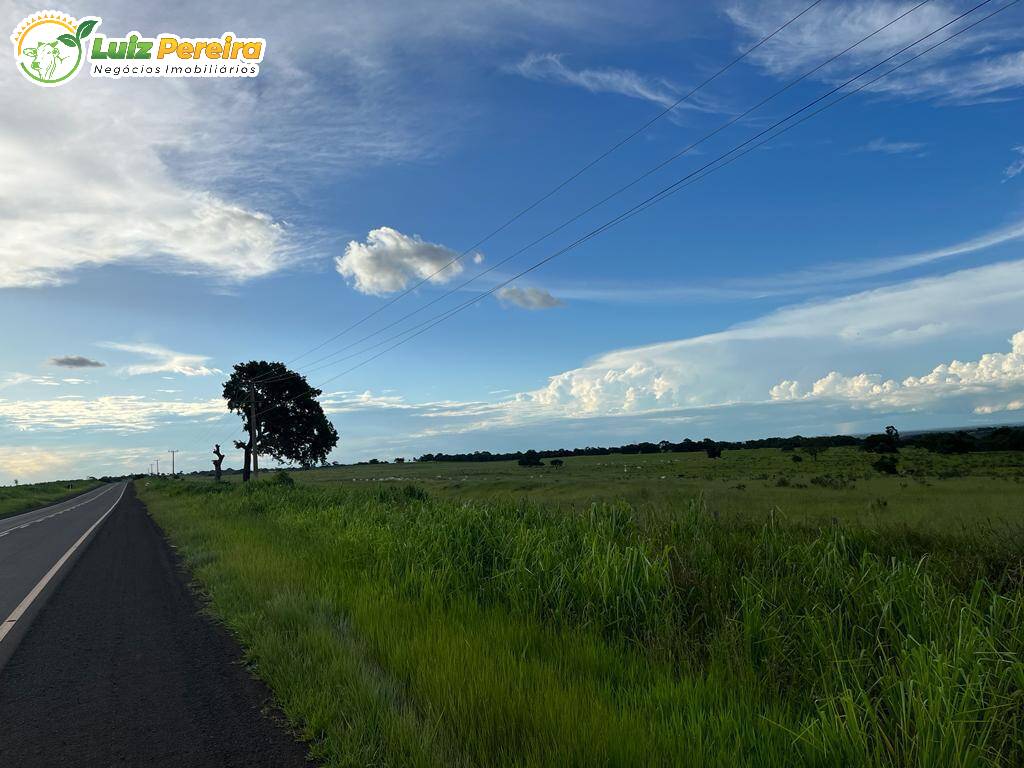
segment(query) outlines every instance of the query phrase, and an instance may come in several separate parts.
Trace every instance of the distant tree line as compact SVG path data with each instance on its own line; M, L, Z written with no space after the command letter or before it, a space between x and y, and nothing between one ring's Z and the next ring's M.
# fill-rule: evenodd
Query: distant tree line
M687 438L680 442L669 441L632 443L619 446L596 447L592 446L570 449L534 450L499 453L480 451L453 454L439 453L428 453L416 458L420 462L457 462L526 461L525 466L537 466L534 462L544 459L617 454L647 454L704 452L711 457L717 457L724 450L774 448L786 451L803 450L816 459L821 451L833 447L859 447L872 453L895 453L901 447L914 446L938 453L959 453L997 451L1024 451L1024 427L1004 427L942 432L926 432L901 436L896 428L889 426L884 433L862 437L848 435L775 437L735 442L731 441L715 441L708 438L697 441Z

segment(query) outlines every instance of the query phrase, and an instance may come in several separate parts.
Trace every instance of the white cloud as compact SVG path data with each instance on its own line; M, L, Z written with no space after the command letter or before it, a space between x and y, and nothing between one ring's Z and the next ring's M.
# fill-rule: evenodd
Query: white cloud
M11 484L17 478L21 483L44 479L53 479L59 476L67 477L67 473L73 469L71 454L33 446L14 446L0 445L0 483Z
M884 138L877 138L858 148L860 152L879 153L893 155L914 153L920 155L927 146L927 144L919 142L895 141L888 140Z
M48 481L56 479L78 479L90 476L117 475L145 471L151 456L162 454L162 449L154 446L130 448L112 448L95 445L87 445L71 447L51 447L5 444L0 446L0 483L11 484L16 478L22 483Z
M496 292L497 298L503 303L530 310L539 310L562 306L563 302L544 289L533 287L522 288L515 286L505 286Z
M0 389L20 385L32 381L34 377L31 375L19 372L14 372L7 375L4 379L0 380Z
M205 363L211 358L206 356L177 352L155 344L104 342L99 345L106 348L140 355L149 359L144 362L131 364L120 369L120 372L131 376L167 372L172 372L187 376L205 376L223 373L220 369L208 367Z
M529 79L579 87L594 93L611 93L652 102L666 108L672 106L679 98L681 94L677 88L664 79L647 77L628 69L609 68L573 69L565 64L562 53L529 53L512 70ZM681 104L678 108L714 111L704 97L695 95Z
M402 290L414 281L426 279L433 283L446 283L464 270L458 252L445 246L424 241L417 235L406 235L390 227L380 227L369 232L365 242L350 241L343 256L335 258L336 271L343 276L352 279L355 288L362 293L379 296Z
M793 374L815 368L827 373L858 360L893 369L942 353L955 340L986 339L997 329L1020 327L1020 306L1024 306L1024 260L970 269L939 277L926 278L830 300L785 308L756 320L717 333L606 353L587 365L552 376L544 388L519 394L499 417L516 422L537 418L588 417L765 402L771 390L776 400L803 396L804 392ZM985 354L975 364L959 363L940 366L919 380L903 376L920 386L945 375L986 392L1007 382L1023 385L1015 378L986 378L986 371L1016 370L1023 336L1017 335L1011 355ZM822 378L817 386L819 394L864 392L883 395L895 387L887 378L865 374L845 379L836 374Z
M0 167L25 170L0 176L4 202L0 204L0 288L35 287L68 283L77 269L129 262L182 273L207 275L238 283L274 272L291 261L291 248L284 227L270 216L206 187L186 182L174 174L166 159L169 154L190 152L195 134L203 131L200 115L209 115L206 102L190 89L157 82L129 83L92 80L81 87L57 89L25 89L12 67L0 72L0 89L19 89L18 107L0 125Z
M1007 353L984 353L978 360L963 362L956 360L936 366L928 373L919 377L911 376L899 381L874 373L847 375L834 371L815 381L807 391L795 381L787 380L771 388L770 395L773 400L820 399L848 400L860 405L876 408L906 408L932 404L939 399L953 396L982 393L987 396L1000 393L1008 389L1024 387L1024 329L1010 338L1011 350ZM991 413L1000 410L1016 410L1011 407L1017 400L1003 406L982 405L974 408L974 413Z
M1016 51L977 56L975 52L1013 44L1023 36L1021 30L1011 23L985 24L935 50L921 65L915 64L870 86L870 90L910 98L965 103L1018 96L1013 92L1024 85L1024 53ZM814 10L749 57L772 75L788 78L808 70L906 12L909 5L892 0L857 0ZM945 24L965 10L947 2L930 2L865 42L819 73L820 78L838 81L864 69ZM761 1L737 0L725 10L728 17L750 41L761 38L798 9L799 4L790 0ZM953 26L922 43L922 47L946 37L959 27Z
M307 210L310 184L383 164L431 157L449 146L471 109L433 81L448 83L447 77L409 79L408 72L450 65L452 57L481 43L510 45L562 31L609 29L625 17L600 2L586 8L564 1L490 4L458 0L386 7L372 0L352 0L337 10L319 3L292 5L254 4L228 0L215 6L194 1L146 7L120 0L102 3L103 27L108 34L184 29L200 34L221 34L227 19L271 40L259 77L252 80L110 80L82 77L71 87L51 89L27 88L13 66L0 69L0 90L17 94L17 108L8 110L0 124L0 273L0 288L42 287L71 282L80 270L124 263L236 284L273 273L312 253L326 235L307 226L288 227L283 221L299 221ZM32 8L13 9L5 16L12 21Z
M690 281L682 285L658 284L619 284L602 286L590 281L585 285L562 284L557 286L557 293L564 298L591 301L639 303L693 301L698 300L733 301L774 296L792 296L832 289L846 283L853 283L1003 246L1024 239L1024 219L958 243L922 251L878 257L866 257L854 260L829 262L823 254L815 267L761 277L725 278L708 285ZM773 254L765 251L760 258L770 262Z
M1004 171L1004 181L1014 178L1024 172L1024 145L1014 147L1013 151L1019 155Z
M149 431L173 419L198 419L226 413L224 402L221 398L190 402L152 400L142 396L125 395L121 396L105 396L93 399L73 398L60 398L36 400L0 400L0 419L21 432L45 429L64 430L89 429L99 431L130 432Z
M719 332L605 353L583 366L555 374L543 386L492 402L410 402L395 394L336 392L322 398L329 414L345 413L349 428L360 428L360 414L373 421L362 426L367 435L379 432L382 418L420 450L435 451L456 435L472 434L498 448L497 436L536 435L547 433L560 442L573 433L585 442L599 431L614 440L630 434L642 440L684 424L712 433L747 437L795 430L849 431L859 422L873 423L884 413L900 413L902 424L937 413L956 424L983 414L1007 411L1024 401L1024 332L1014 334L1010 352L988 352L1001 336L1021 327L1020 307L1024 305L1024 260L968 269L824 301L792 306ZM977 351L977 356L937 365L953 347ZM842 370L874 371L847 375Z

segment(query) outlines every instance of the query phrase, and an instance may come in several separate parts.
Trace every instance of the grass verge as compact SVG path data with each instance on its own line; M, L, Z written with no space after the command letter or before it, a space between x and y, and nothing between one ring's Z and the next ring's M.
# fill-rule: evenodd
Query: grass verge
M78 480L74 481L59 481L26 485L0 487L0 519L18 514L67 499L85 492L101 485L99 480Z
M506 766L614 765L1007 766L1024 764L1024 590L1020 540L1016 530L932 532L895 525L876 529L711 516L698 500L642 513L624 504L597 504L573 514L530 502L436 499L418 487L342 489L156 481L139 489L151 512L183 554L216 613L236 633L257 673L270 685L289 718L310 740L315 756L327 765Z

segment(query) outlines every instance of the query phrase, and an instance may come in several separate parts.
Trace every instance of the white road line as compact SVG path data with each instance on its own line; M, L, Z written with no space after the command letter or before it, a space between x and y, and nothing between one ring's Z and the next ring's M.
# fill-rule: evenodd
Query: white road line
M61 509L49 515L31 520L21 525L13 525L0 532L0 536L35 523L77 508L94 501L109 492L112 488L116 488L116 485L105 487L98 493L72 506ZM9 523L19 518L46 510L35 510L8 518L0 519L0 524Z
M127 483L125 483L117 500L63 555L49 570L0 626L0 643L28 609L38 596L60 570L67 561L89 536L109 515L121 500L127 487Z

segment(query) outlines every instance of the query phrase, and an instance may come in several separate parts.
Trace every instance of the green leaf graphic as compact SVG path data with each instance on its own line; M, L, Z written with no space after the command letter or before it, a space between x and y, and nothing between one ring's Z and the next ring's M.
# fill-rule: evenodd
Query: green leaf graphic
M77 39L68 33L63 34L59 35L58 40L66 45L70 47L77 47L78 43Z
M76 30L76 36L78 40L82 40L89 35L98 23L98 20L94 19L89 19L81 23Z

